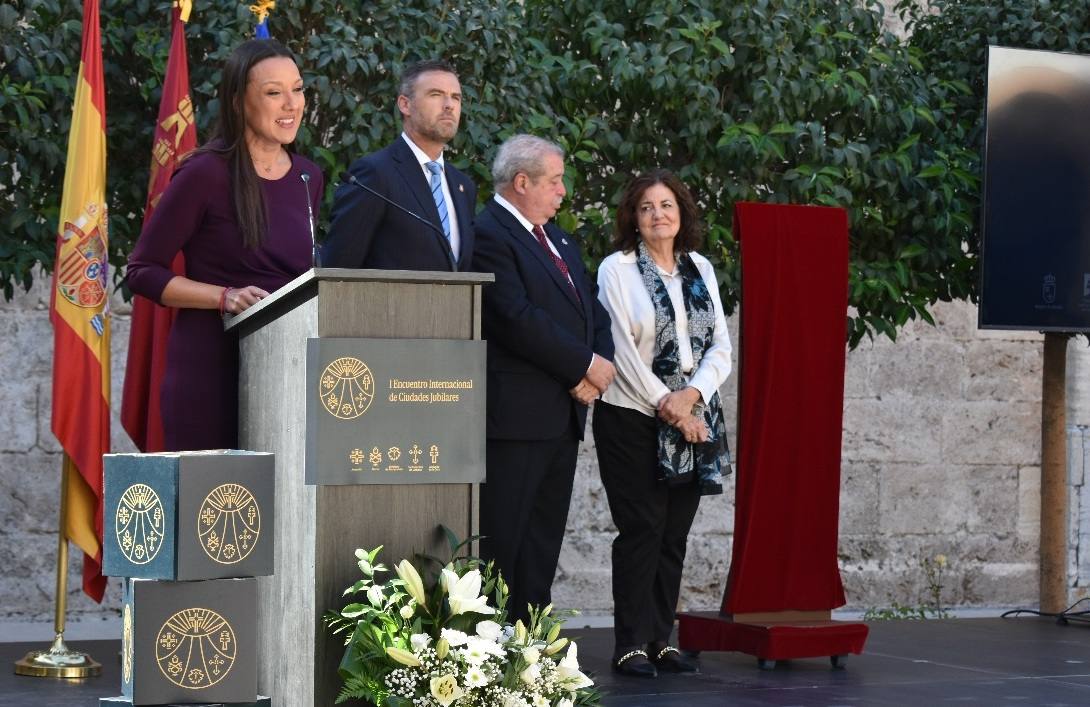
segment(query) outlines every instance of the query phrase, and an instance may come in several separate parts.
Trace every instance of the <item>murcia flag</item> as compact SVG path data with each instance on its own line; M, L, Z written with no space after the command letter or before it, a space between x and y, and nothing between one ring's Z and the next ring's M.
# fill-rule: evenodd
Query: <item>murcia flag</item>
M121 422L136 445L142 452L156 452L165 450L160 408L160 388L165 373L168 337L176 312L138 295L133 298L129 343L122 399ZM172 16L172 36L152 150L151 169L143 223L148 223L179 162L197 144L193 105L190 97L184 23L188 21L191 7L191 0L175 0ZM184 258L180 252L171 265L176 275L184 275Z
M105 102L98 0L84 0L81 60L76 86L60 212L50 314L54 330L52 429L64 450L64 473L68 497L65 534L84 551L83 590L96 601L102 601L106 583L101 571L102 505L102 456L109 448L110 332L108 284L108 248L105 147Z

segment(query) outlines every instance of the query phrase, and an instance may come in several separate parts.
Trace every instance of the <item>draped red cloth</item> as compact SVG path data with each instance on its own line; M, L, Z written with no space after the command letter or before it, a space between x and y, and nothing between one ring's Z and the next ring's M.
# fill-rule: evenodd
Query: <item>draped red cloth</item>
M822 207L740 203L735 206L735 232L740 241L742 284L739 360L740 375L735 526L731 567L721 611L728 614L790 610L828 610L846 603L837 560L841 443L848 290L848 224L845 210Z

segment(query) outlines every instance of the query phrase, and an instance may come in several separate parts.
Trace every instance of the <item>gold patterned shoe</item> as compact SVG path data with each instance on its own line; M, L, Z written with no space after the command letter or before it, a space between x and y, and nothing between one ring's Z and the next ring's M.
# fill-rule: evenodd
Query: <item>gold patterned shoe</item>
M696 663L687 657L677 648L668 645L655 655L653 662L654 666L665 672L682 673L690 673L698 671Z
M617 673L633 677L650 678L658 677L656 667L649 661L647 653L639 648L627 652L612 662L612 669Z

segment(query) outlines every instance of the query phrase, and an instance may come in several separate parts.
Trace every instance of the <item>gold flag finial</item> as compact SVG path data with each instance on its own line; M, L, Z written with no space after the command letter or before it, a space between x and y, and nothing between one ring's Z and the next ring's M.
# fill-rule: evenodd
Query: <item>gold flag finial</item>
M249 10L257 17L258 25L267 19L268 15L275 7L275 0L259 0L258 2L249 6Z
M182 22L188 22L189 17L192 10L192 0L173 0L173 7L178 7L180 11L180 18Z

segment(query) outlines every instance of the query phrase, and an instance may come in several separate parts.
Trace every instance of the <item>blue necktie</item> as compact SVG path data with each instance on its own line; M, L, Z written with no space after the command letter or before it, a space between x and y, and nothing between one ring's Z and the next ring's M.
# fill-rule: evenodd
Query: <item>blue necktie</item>
M426 163L427 168L431 174L431 179L430 186L433 198L439 214L443 231L448 241L450 241L451 236L448 211L442 188L441 165L437 162L431 161Z

